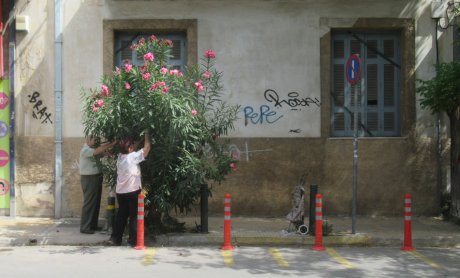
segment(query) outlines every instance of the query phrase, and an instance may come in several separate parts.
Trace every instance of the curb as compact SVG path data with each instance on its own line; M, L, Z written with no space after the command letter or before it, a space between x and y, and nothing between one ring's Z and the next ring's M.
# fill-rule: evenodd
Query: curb
M399 248L403 246L403 238L377 238L362 234L357 235L335 235L322 237L324 246L339 247L395 247ZM262 236L234 236L232 239L232 246L295 246L299 247L304 246L313 246L315 241L314 236L288 236L284 237ZM148 245L159 246L222 246L223 242L223 236L205 235L161 235L156 237L154 241L150 241ZM456 247L460 247L460 237L444 236L433 237L421 239L414 239L413 243L415 247L425 248L444 247L442 248Z

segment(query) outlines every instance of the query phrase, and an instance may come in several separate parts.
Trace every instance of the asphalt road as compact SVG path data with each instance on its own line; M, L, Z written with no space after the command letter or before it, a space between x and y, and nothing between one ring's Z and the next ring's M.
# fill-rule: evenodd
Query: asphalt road
M128 247L70 246L24 246L22 247L0 247L0 277L4 278L39 277L61 277L68 278L75 277L106 278L163 277L216 277L220 278L229 277L241 278L246 277L460 277L460 248L433 248L419 249L410 252L402 251L397 248L375 248L353 247L328 248L322 252L304 248L239 247L231 251L223 251L214 247L200 247L188 248L180 247L148 248L144 250L136 250Z

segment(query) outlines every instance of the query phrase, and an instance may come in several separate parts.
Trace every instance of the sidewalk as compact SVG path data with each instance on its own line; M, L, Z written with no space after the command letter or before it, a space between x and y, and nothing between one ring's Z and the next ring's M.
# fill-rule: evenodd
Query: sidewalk
M0 217L0 247L11 246L44 245L69 245L73 246L90 245L100 245L110 237L105 230L91 235L79 233L79 218L63 219L8 217ZM351 217L329 217L328 222L333 225L332 234L322 238L325 246L383 246L402 247L404 234L404 224L402 218L372 217L357 217L355 234L351 234ZM310 235L302 235L292 232L287 232L289 221L282 218L267 218L233 217L232 222L232 246L269 246L273 245L286 246L313 246L316 238ZM412 228L413 233L412 237L413 247L460 247L460 226L431 217L413 217ZM223 244L223 218L211 217L208 220L209 233L177 233L160 235L154 240L145 238L145 246L192 246L209 245L219 247ZM189 217L178 219L186 224L187 230L193 230L200 221L200 217ZM106 222L101 220L100 225Z

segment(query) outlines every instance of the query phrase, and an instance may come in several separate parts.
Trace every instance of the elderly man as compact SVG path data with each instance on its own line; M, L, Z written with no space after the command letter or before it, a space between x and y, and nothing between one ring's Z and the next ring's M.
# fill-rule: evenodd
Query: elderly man
M97 137L87 136L86 141L80 152L80 160L79 164L80 168L81 184L82 187L84 200L82 209L81 218L80 232L86 234L93 234L98 228L98 222L102 191L103 175L96 163L95 156L101 155L109 148L116 144L116 142L107 143L103 144L96 148L95 147Z

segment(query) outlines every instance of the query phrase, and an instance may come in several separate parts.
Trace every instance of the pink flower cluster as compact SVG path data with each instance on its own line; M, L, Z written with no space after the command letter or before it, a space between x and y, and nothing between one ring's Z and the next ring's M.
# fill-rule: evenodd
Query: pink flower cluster
M210 49L206 51L204 55L206 58L211 59L216 58L216 56L215 52Z
M169 71L170 76L171 75L174 75L178 77L183 77L183 73L176 69L173 69Z
M203 84L202 86L202 81L200 80L194 83L194 84L196 88L197 93L198 92L201 92L204 88Z
M142 76L145 81L149 80L150 78L150 74L151 73L147 72L142 75Z
M208 79L212 76L212 73L208 71L205 71L202 75L203 78Z
M102 86L101 84L101 96L109 96L109 91L107 86L103 84Z
M130 73L132 69L133 65L129 63L126 63L124 66L125 71L126 73Z
M163 81L158 81L154 83L150 88L151 91L154 91L158 89L158 88L162 88L162 94L166 94L168 92L169 88L167 87L165 82Z
M152 62L154 59L154 54L150 52L148 53L146 53L143 58L144 58L144 61L148 61Z
M164 42L163 43L168 46L171 47L173 47L173 42L171 40L167 39L166 39L162 41Z
M98 111L100 107L104 106L104 101L102 99L98 99L98 101L97 99L93 105L92 110L93 112L97 112Z
M196 116L198 113L196 109L192 109L191 112L192 116Z

